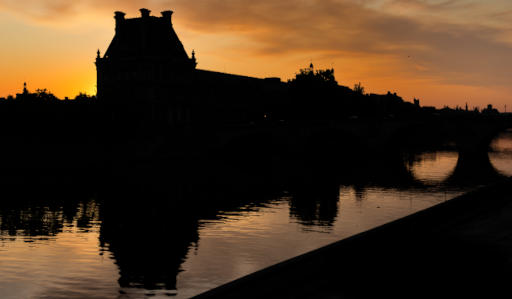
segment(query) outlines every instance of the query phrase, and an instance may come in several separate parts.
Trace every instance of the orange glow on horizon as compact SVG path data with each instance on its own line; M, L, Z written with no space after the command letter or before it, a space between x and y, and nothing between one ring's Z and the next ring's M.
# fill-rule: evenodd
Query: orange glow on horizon
M512 60L508 57L512 51L511 37L505 20L476 17L476 11L464 8L448 8L441 12L430 11L429 5L411 5L396 1L385 2L373 0L364 5L342 0L328 4L315 0L309 3L285 0L279 3L267 0L251 5L251 11L243 0L221 10L213 3L202 0L193 3L183 0L173 2L173 24L188 53L195 49L198 61L198 68L258 77L279 77L284 81L293 77L297 71L313 62L316 68L334 68L338 84L350 87L360 81L368 93L396 92L407 101L419 97L423 106L463 106L467 102L470 107L492 104L502 111L504 105L512 107L510 96L512 89L507 80L512 74ZM113 11L124 10L129 18L139 16L137 3L112 2L100 5L98 1L90 0L80 4L72 4L62 12L51 5L55 0L29 1L32 7L27 11L17 4L0 3L0 41L4 46L0 51L0 98L20 92L25 81L31 91L44 87L60 98L73 98L79 93L96 94L96 73L94 62L97 49L105 51L114 34ZM498 0L492 1L476 8L487 11L501 11L507 5ZM157 0L152 5L153 15L159 15L158 11L169 8L164 1ZM466 27L467 17L472 15L478 22ZM419 16L433 16L428 20Z

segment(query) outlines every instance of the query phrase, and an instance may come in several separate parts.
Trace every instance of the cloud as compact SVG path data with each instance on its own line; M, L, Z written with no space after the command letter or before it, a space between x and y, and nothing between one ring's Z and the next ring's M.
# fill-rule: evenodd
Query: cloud
M180 20L180 27L205 35L217 35L228 34L250 42L251 47L245 47L246 55L274 57L302 54L306 57L330 55L334 58L352 56L361 59L381 57L380 73L388 71L393 75L426 78L439 83L469 85L508 85L512 72L511 46L510 42L510 21L512 5L502 0L490 0L485 3L469 0L364 0L357 1L341 0L193 0L147 0L143 1L125 0L99 0L79 1L57 0L26 0L22 2L13 0L0 0L0 9L15 12L37 20L57 20L63 16L74 16L86 14L111 15L114 10L125 10L129 17L142 6L157 11L171 8L176 11L175 17ZM496 22L496 14L503 20Z
M80 1L58 0L25 0L21 1L15 0L0 0L0 10L11 12L35 21L42 22L59 22L63 20L67 21L72 18L84 14L96 13L116 10L115 7L126 9L136 9L151 4L151 0L90 0Z
M188 27L205 33L224 32L236 32L256 42L258 46L253 49L255 54L270 55L281 55L300 52L305 53L329 53L333 55L380 55L390 62L389 71L401 70L402 72L430 78L447 84L498 85L508 84L508 79L512 74L511 45L498 39L504 30L484 24L473 24L469 26L458 22L430 21L423 18L418 18L418 14L406 15L399 15L388 12L390 5L403 5L414 6L416 10L426 13L432 10L445 8L452 10L463 9L467 11L479 6L473 1L413 1L393 0L383 4L388 10L377 10L370 5L352 1L318 0L303 1L295 0L284 0L278 1L268 0L252 1L230 0L175 0L166 2L179 8L179 13L185 15L185 22Z

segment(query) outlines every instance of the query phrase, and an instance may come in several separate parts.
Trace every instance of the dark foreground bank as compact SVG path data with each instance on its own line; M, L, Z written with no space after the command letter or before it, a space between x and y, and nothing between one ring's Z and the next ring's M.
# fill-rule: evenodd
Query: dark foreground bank
M204 293L194 298L369 298L373 297L408 298L428 298L469 297L494 298L506 296L511 293L510 283L512 276L512 217L511 178L501 182L488 186L428 209L360 234L265 269Z

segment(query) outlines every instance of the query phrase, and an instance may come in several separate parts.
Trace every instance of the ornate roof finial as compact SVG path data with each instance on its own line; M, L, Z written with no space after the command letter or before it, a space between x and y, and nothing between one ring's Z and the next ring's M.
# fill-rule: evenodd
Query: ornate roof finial
M28 92L27 87L27 83L25 82L24 81L23 94L27 94Z
M163 11L161 12L162 18L164 18L170 20L171 20L173 13L173 11L171 10L165 10L167 11Z
M100 51L98 48L97 53L97 58L100 58Z
M141 8L139 11L141 12L141 16L142 18L146 18L150 17L151 10L145 8Z

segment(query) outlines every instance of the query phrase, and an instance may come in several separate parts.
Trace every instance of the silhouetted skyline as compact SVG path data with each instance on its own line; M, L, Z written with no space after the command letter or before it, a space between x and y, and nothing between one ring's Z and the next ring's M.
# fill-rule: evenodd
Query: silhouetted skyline
M259 77L280 77L284 80L292 78L298 69L311 61L319 68L334 68L339 83L350 87L360 81L368 92L383 93L392 90L411 102L414 97L421 99L425 105L445 106L484 106L490 103L503 112L505 104L509 104L510 88L506 80L512 67L508 66L510 46L507 42L507 17L504 13L510 4L491 0L483 4L464 5L465 0L447 4L437 4L432 2L370 1L356 4L348 0L325 4L314 2L306 6L289 0L278 5L272 2L253 4L249 10L243 1L220 7L204 1L175 1L171 5L164 1L155 1L148 9L155 11L172 9L176 11L175 25L188 53L195 49L198 55L200 68ZM2 3L2 57L2 62L9 71L0 78L0 97L18 92L20 84L26 81L34 88L46 88L60 97L72 97L80 92L95 94L95 70L89 59L98 47L104 52L112 32L112 12L116 10L126 11L128 17L136 17L141 4L121 2L98 3L92 0L63 6L55 5L53 0L30 2L21 6L14 3ZM470 21L472 26L463 26Z

